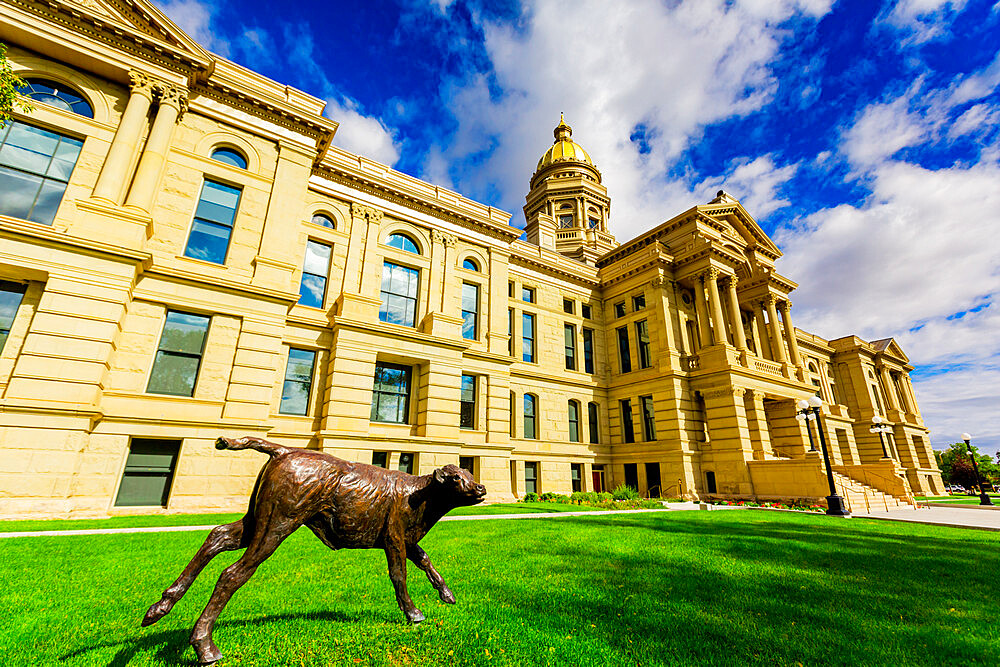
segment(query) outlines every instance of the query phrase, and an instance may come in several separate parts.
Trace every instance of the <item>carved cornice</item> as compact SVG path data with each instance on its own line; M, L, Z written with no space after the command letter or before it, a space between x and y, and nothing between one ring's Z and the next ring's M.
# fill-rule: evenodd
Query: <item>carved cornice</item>
M702 396L706 399L727 398L731 396L739 398L742 397L747 390L745 388L736 386L732 386L723 388L710 390L702 392Z
M440 231L441 230L433 229L431 233L432 242L441 244L448 248L453 248L457 243L457 236Z
M384 213L372 207L356 203L351 203L351 213L353 218L362 219L370 223L381 223Z

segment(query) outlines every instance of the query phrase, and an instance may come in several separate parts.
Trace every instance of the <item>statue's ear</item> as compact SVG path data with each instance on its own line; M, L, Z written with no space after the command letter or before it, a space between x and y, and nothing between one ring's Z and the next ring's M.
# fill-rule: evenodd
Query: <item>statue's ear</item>
M446 475L443 470L439 468L434 470L433 476L435 482L440 483L444 483Z
M459 476L461 473L461 469L456 466L452 464L447 464L441 469L447 476L452 477Z

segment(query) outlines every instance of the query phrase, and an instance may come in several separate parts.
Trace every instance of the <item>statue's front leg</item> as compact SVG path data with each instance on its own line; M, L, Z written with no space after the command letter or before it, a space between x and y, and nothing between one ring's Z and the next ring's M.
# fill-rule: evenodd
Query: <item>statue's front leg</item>
M395 544L390 542L385 548L390 578L393 584L398 605L411 623L419 623L426 618L414 604L409 596L406 584L406 561L402 544Z
M444 602L450 604L455 604L456 600L453 594L446 584L443 578L435 569L428 555L422 548L417 545L413 545L407 549L407 557L422 570L424 571L433 587L438 591L440 599Z

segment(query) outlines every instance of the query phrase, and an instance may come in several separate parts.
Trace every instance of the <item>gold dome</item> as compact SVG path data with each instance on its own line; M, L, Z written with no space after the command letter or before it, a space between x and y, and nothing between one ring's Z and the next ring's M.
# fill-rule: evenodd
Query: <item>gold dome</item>
M583 162L590 165L595 166L587 152L578 144L571 140L572 128L566 124L561 113L559 125L554 130L555 142L541 157L536 168L536 172L547 166L557 162L570 161Z

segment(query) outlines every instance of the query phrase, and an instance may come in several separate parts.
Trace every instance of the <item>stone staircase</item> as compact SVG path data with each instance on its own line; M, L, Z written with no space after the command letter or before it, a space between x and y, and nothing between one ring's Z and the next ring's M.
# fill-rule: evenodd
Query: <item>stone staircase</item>
M875 511L885 511L900 508L916 507L916 503L912 499L900 498L890 495L852 478L833 471L834 482L838 492L845 500L852 514L860 514Z

